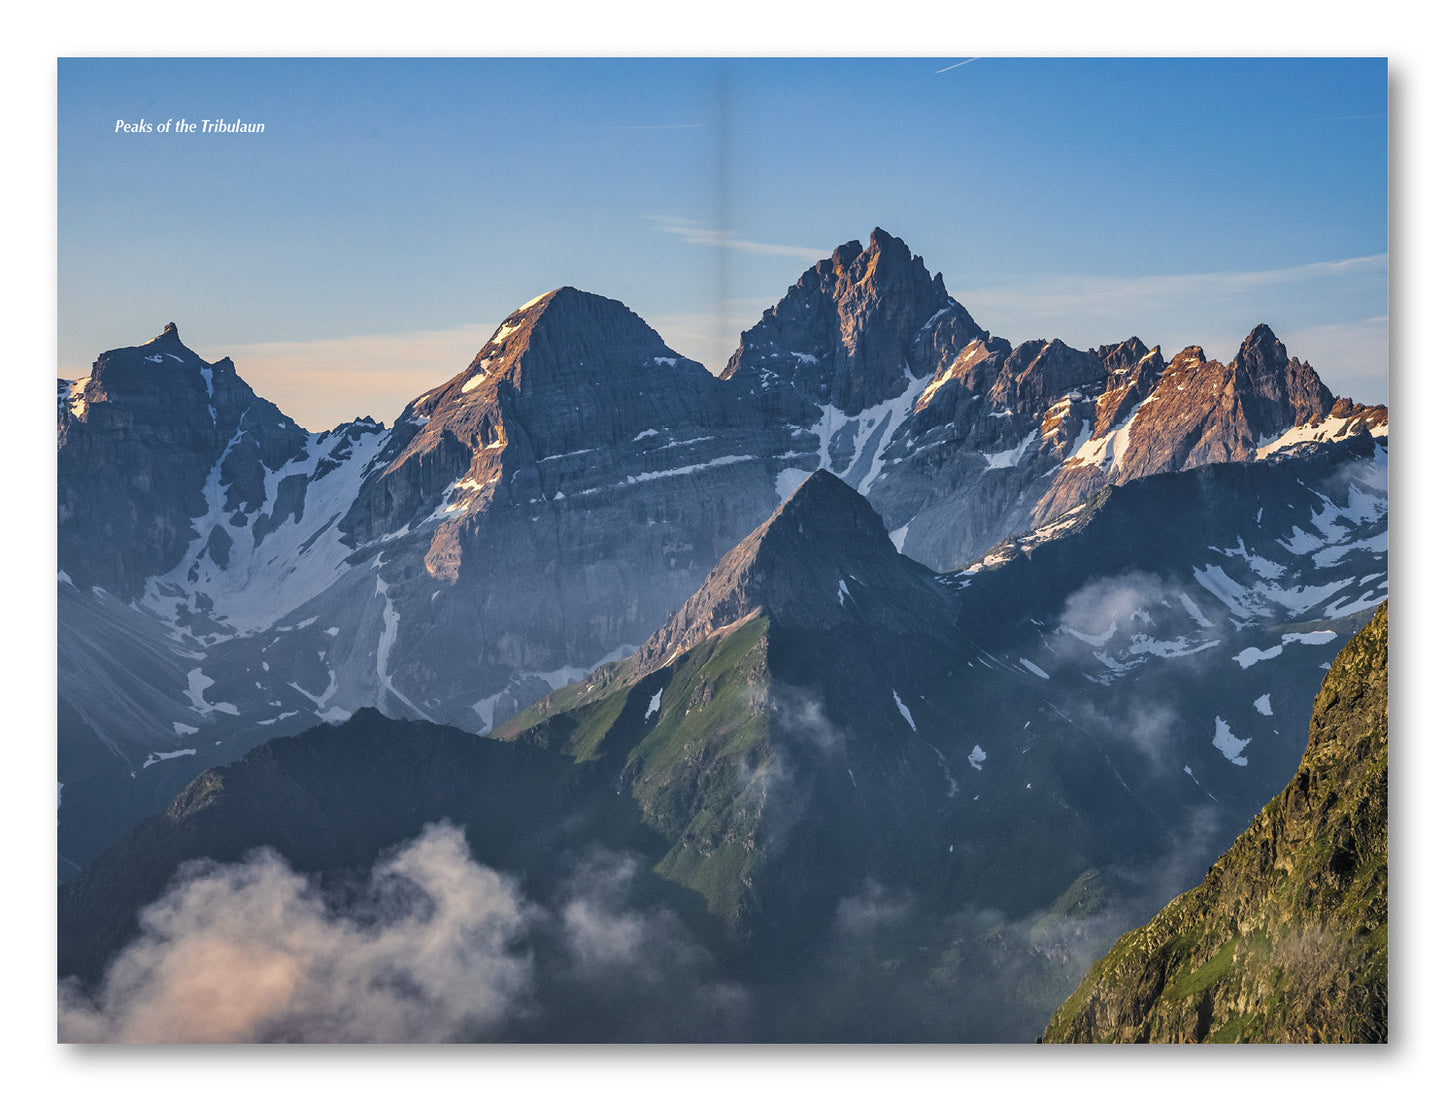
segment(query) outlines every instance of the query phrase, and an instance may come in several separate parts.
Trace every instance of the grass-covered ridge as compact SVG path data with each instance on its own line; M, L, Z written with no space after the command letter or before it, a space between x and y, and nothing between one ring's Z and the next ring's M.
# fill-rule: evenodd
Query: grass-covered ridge
M1202 884L1170 902L1152 922L1121 937L1053 1016L1044 1034L1045 1041L1378 1042L1387 1039L1388 962L1388 609L1383 604L1372 621L1339 653L1316 698L1307 752L1295 777L1207 873Z

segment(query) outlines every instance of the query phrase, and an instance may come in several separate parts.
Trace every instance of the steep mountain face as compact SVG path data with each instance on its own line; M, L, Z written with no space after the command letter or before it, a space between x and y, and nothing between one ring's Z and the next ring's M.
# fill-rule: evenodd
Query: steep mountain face
M1388 971L1388 611L1383 604L1372 620L1336 657L1315 701L1307 750L1297 773L1193 889L1170 903L1153 921L1121 938L1053 1017L1042 1037L1048 1042L1383 1042L1387 1039Z
M621 304L563 287L511 315L463 373L413 402L389 431L367 419L314 435L272 425L274 408L250 395L228 362L206 365L169 330L152 345L105 354L89 382L66 388L60 419L63 610L61 637L62 776L62 852L76 864L95 854L92 840L159 809L194 767L227 760L265 738L372 705L389 714L430 718L477 730L643 641L688 595L720 556L778 503L777 470L788 445L705 369L671 352L654 332ZM135 636L164 660L125 657ZM128 551L132 527L166 534ZM87 464L118 484L87 482ZM124 553L125 567L104 568L107 553Z
M933 374L939 362L951 360L966 343L985 334L962 307L947 294L941 276L932 276L901 241L876 228L865 250L856 240L839 247L828 260L819 261L742 338L721 377L765 396L772 413L797 426L812 423L823 408L850 420L901 395L919 378ZM825 441L842 455L865 451L869 441L852 437L846 442Z
M897 634L937 635L950 625L949 600L929 570L899 556L877 516L862 497L824 470L811 475L769 519L725 556L704 583L673 618L638 651L636 659L639 674L664 666L670 658L754 613L765 615L776 628L822 631L854 621L863 600L875 625Z
M1016 346L983 330L902 242L875 228L867 247L851 241L811 270L745 334L722 376L760 404L768 423L787 429L807 455L785 455L780 485L795 485L813 469L827 469L864 494L883 518L899 548L935 569L958 569L976 560L997 542L1047 523L1104 488L1146 475L1226 461L1253 461L1305 441L1388 434L1386 410L1335 398L1308 364L1291 357L1266 325L1256 326L1227 365L1207 358L1200 347L1186 348L1171 360L1136 338L1080 352L1057 340L1032 339Z
M272 845L298 870L334 877L441 817L466 825L477 858L525 879L544 898L551 897L580 848L599 844L640 854L650 872L639 896L667 906L748 997L739 1039L959 1039L957 1016L943 1011L959 994L1025 937L998 914L1029 914L1065 892L1083 872L1159 836L1147 808L1135 802L1101 811L1121 790L1099 748L1068 733L1044 694L1020 692L1030 672L995 665L953 622L954 596L930 571L898 555L864 501L835 478L820 472L807 482L710 575L695 599L635 655L555 694L505 727L506 744L410 723L406 745L390 745L398 727L372 714L262 746L236 765L205 773L162 816L143 825L62 889L62 970L93 982L182 861L200 856L232 861L259 843ZM1046 955L1025 949L1049 978L1019 1004L979 1006L962 1035L995 1040L1021 1034L1060 984ZM991 761L956 717L974 713L1032 728L1027 768L1042 798L1030 802L1017 755ZM1070 940L1074 925L1056 915L1040 943ZM876 957L857 975L835 970L859 948ZM596 1038L596 1021L545 1038ZM1044 854L1061 836L1071 839L1063 856ZM925 954L912 941L919 929L932 930ZM963 806L986 806L961 825Z
M727 927L740 934L752 932L753 916L772 909L756 896L781 851L833 814L812 805L844 799L861 822L873 813L858 787L881 775L903 775L906 793L878 787L879 805L897 809L928 789L948 790L949 770L920 737L905 698L920 708L917 689L960 649L951 621L952 595L928 570L899 556L866 502L831 474L815 473L722 561L680 611L632 656L547 699L503 726L498 736L563 747L582 759L617 741L634 744L618 782L636 799L645 820L674 843L660 865L664 875L700 892ZM828 891L837 860L819 860L808 892ZM848 833L867 851L877 851L881 840L865 827Z
M224 476L224 495L218 502L236 527L263 502L266 478L300 452L307 434L271 404L257 397L239 376L229 358L208 364L181 343L175 324L168 324L160 335L142 346L109 351L96 360L90 376L62 385L58 411L58 566L77 586L98 586L128 601L138 595L147 579L172 567L193 543L190 519L206 509L207 473L217 468ZM218 562L227 557L235 532L224 527L208 532L207 553Z
M247 386L228 358L209 364L183 345L174 324L149 343L104 353L87 378L62 384L58 412L58 760L61 783L62 869L72 868L117 836L116 824L134 820L138 808L158 809L190 773L183 760L200 750L192 739L214 717L242 720L236 704L204 699L211 680L200 669L211 644L270 622L324 585L326 577L343 566L347 550L324 540L326 497L346 499L344 465L380 436L381 426L366 421L310 436Z
M340 527L351 540L378 548L373 571L392 629L379 705L384 711L440 718L475 730L641 641L686 597L722 554L776 505L776 463L765 457L787 449L784 435L759 429L756 417L704 368L668 349L657 334L619 303L564 287L511 314L465 372L408 405Z
M706 898L709 910L771 966L787 957L797 969L771 989L781 1004L808 1004L842 1032L798 1030L793 1036L881 1038L852 1019L842 1024L812 1001L829 954L841 951L849 914L888 911L867 939L868 980L922 1001L968 981L988 994L996 1019L957 1021L952 1037L1020 1039L1031 1014L1043 1021L1045 991L1066 989L1094 946L1199 872L1298 764L1302 744L1286 732L1302 727L1319 668L1379 597L1381 475L1370 440L1329 446L1279 460L1161 475L1122 487L1064 525L969 572L934 577L893 550L878 519L838 479L816 472L768 522L730 553L678 615L630 658L540 702L498 732L585 759L616 741L630 748L615 782L671 846L656 872ZM1328 554L1340 574L1316 589L1292 587L1285 567L1254 552L1311 522L1337 526ZM1302 474L1360 509L1348 523L1299 482ZM905 975L927 958L934 984L925 998L911 981L881 977L901 963ZM907 1012L912 1038L935 1034ZM974 924L982 912L995 915L988 934ZM989 935L1009 947L989 956Z

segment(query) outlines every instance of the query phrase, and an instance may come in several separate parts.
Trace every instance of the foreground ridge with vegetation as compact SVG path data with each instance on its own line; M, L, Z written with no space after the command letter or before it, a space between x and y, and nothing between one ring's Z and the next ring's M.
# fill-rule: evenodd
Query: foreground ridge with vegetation
M1043 1042L1279 1042L1378 1043L1387 1041L1388 973L1387 827L1388 733L1388 611L1383 603L1371 622L1337 655L1316 697L1306 751L1296 776L1206 874L1201 885L1171 901L1150 923L1121 937L1050 1020Z

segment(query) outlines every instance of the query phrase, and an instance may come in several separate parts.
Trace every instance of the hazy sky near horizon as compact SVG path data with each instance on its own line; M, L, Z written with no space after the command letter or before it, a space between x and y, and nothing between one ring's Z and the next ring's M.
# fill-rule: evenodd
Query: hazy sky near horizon
M679 351L719 371L744 330L814 262L878 225L908 243L984 327L1015 342L1049 336L1083 348L1136 335L1171 355L1189 343L1227 360L1254 323L1264 321L1339 394L1371 402L1388 400L1388 98L1385 60L1129 59L85 59L61 59L58 71L58 375L78 378L102 350L144 342L175 320L186 343L211 361L228 354L255 389L312 430L366 413L390 423L409 399L459 372L507 313L537 294L568 284L624 301ZM265 123L264 134L116 133L116 122L159 124L184 118Z

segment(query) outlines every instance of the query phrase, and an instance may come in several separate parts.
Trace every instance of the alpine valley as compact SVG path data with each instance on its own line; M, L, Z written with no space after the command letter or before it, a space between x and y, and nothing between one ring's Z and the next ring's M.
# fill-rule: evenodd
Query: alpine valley
M1090 350L989 334L902 242L877 229L815 264L747 331L720 377L678 353L624 304L564 286L517 308L463 370L410 402L390 427L365 419L311 434L249 388L229 359L205 363L170 324L150 342L102 353L88 377L58 384L58 699L61 1039L1031 1041L1107 948L1195 882L1298 771L1323 670L1387 597L1388 410L1337 397L1261 323L1224 362L1193 346L1169 355L1134 336ZM194 1013L197 982L233 1012ZM239 974L277 975L288 979L238 994Z

